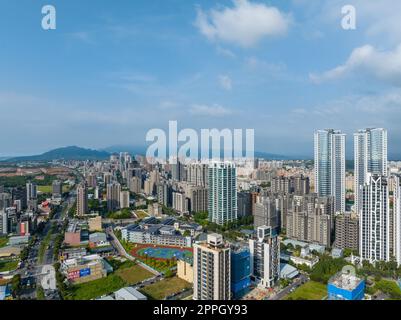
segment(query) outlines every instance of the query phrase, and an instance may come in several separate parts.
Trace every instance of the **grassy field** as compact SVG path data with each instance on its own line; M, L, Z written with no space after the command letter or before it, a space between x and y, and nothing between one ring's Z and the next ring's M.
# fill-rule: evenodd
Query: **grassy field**
M0 272L11 271L15 270L17 268L19 260L14 260L12 261L8 261L6 262L0 261Z
M391 299L401 299L401 290L400 288L395 281L383 279L377 282L376 281L375 288L376 290L380 290L382 292L389 295Z
M0 248L4 247L6 246L8 242L8 238L7 237L4 237L0 238Z
M286 298L286 300L320 300L327 296L327 288L324 284L312 281L309 281L298 288L293 292L289 294Z
M122 278L115 274L112 274L107 277L92 281L87 283L75 285L69 290L71 292L67 299L74 300L90 300L113 292L118 290L126 285L126 284Z
M156 300L161 300L170 295L177 293L186 288L191 288L191 284L177 277L168 278L150 285L143 288L140 291L151 299Z
M52 186L50 185L46 185L48 186L37 186L37 190L40 192L47 194L51 194L52 192ZM67 185L63 185L62 188L62 192L67 192L69 191L69 187Z
M145 269L138 265L134 265L134 266L127 268L122 268L118 269L115 273L129 285L133 285L142 281L146 279L154 277L153 276L153 274Z
M143 219L149 217L149 215L143 210L136 210L135 213L138 219Z

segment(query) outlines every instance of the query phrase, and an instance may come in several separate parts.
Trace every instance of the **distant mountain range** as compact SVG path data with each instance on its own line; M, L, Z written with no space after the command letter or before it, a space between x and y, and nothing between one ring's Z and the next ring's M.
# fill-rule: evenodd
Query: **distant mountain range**
M101 160L108 159L111 154L114 153L127 152L133 155L142 154L140 155L145 155L146 151L146 147L122 145L115 145L99 150L95 150L72 146L54 149L39 155L12 157L1 157L0 162L15 162L42 161L49 161L62 159L67 160ZM312 160L312 157L304 156L294 156L282 155L256 151L254 156L257 158L262 158L270 160ZM347 160L347 169L353 168L353 160ZM394 160L401 158L392 157L389 159Z
M49 161L62 159L67 160L101 160L109 158L110 154L109 152L82 148L75 146L70 146L52 150L39 155L27 156L9 158L2 161L11 162L17 162L40 161Z
M101 149L110 153L114 153L127 152L134 155L137 154L142 154L142 155L146 154L146 149L148 148L143 146L143 147L124 145L116 145ZM311 159L311 157L305 156L289 156L269 153L263 152L255 151L255 157L258 158L262 158L272 160L307 160Z

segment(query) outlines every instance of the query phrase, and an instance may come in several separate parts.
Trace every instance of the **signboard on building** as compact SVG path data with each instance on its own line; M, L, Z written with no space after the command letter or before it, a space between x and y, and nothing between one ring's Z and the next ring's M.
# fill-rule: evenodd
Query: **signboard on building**
M80 272L81 271L78 270L74 271L68 272L67 279L72 280L76 279L80 277Z
M85 277L90 275L91 273L91 269L89 268L85 268L87 269L81 269L79 273L80 278L81 277Z

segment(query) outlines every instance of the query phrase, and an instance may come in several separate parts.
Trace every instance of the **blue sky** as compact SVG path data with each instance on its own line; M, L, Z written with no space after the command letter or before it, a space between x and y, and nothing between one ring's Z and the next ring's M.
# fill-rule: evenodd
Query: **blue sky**
M386 127L389 131L389 155L401 155L401 30L401 4L390 0L330 0L246 1L138 0L134 1L78 0L58 1L0 0L0 37L2 45L0 51L0 155L22 155L43 152L56 147L71 145L99 148L115 145L145 145L146 132L153 128L167 128L169 120L177 120L180 128L255 128L255 149L264 152L291 155L312 155L314 130L329 127L342 130L348 134L348 153L352 154L352 132L365 127ZM41 28L41 7L47 4L53 4L57 11L57 30L45 31ZM357 30L346 31L341 28L341 9L344 4L355 5L357 17Z

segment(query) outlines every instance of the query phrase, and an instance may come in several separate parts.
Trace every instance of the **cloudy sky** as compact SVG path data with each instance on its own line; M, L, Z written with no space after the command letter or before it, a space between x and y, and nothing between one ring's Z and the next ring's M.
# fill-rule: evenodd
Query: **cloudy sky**
M167 128L169 120L177 120L180 128L251 128L255 129L255 149L264 152L291 155L312 155L314 129L329 128L344 130L348 135L348 153L352 154L352 132L365 127L386 127L389 131L389 156L401 156L401 2L388 0L287 0L194 0L110 1L72 0L64 1L0 0L0 40L0 156L33 154L68 145L99 148L115 145L146 145L145 138L148 129ZM57 9L57 30L45 31L41 28L42 5L52 3ZM342 8L347 3L356 7L357 29L347 31L341 28Z

